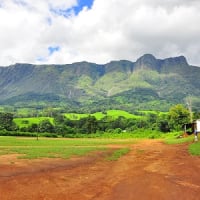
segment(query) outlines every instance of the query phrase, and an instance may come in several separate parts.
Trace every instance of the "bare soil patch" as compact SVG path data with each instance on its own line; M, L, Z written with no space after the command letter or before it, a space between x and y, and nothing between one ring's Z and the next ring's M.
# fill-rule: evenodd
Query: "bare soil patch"
M0 156L0 199L3 200L93 200L132 200L136 199L143 200L175 200L179 199L184 200L200 200L200 157L196 157L189 155L187 150L188 144L168 145L158 140L145 140L136 144L130 145L131 151L126 155L122 157L117 161L109 161L105 160L106 154L99 152L86 157L74 158L69 160L57 159L25 160L17 159L15 155Z

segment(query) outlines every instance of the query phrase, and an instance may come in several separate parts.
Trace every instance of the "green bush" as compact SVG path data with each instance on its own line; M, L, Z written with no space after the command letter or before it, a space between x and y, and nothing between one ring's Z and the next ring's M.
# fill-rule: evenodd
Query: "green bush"
M24 132L16 131L7 131L3 130L5 131L0 131L0 136L17 136L32 137L36 137L37 135L37 133Z

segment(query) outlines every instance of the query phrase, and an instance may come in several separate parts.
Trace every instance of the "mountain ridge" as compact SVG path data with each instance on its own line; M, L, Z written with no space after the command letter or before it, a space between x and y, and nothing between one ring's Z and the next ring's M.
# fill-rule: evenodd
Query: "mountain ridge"
M32 104L36 105L41 103L47 105L77 105L78 107L94 105L101 105L103 101L105 106L112 107L123 106L128 108L135 107L139 107L143 104L151 109L153 102L164 101L169 105L183 101L188 96L193 96L196 100L200 95L200 82L198 78L200 75L200 68L196 66L192 66L188 64L187 60L184 56L162 59L157 59L151 54L145 54L139 58L134 62L126 60L111 61L105 64L97 64L85 61L70 64L58 65L54 64L50 65L38 65L22 63L18 63L5 67L0 67L0 104L5 105L17 105ZM115 102L115 105L112 105L111 101Z

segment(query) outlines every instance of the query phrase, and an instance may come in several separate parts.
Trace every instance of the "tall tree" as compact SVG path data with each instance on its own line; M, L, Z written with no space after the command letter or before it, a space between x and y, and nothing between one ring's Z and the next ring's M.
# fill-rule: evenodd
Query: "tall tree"
M42 121L39 123L39 131L42 132L48 132L53 133L54 131L54 127L51 122L47 119Z
M178 131L178 130L182 130L181 129L183 125L183 124L191 122L190 121L190 114L189 110L185 108L182 104L178 104L176 105L171 107L169 111L169 120L170 128L171 128Z
M96 118L93 116L87 116L89 117L85 118L86 120L84 126L86 129L88 133L95 133L97 131L98 125Z
M1 129L12 130L14 126L13 119L13 114L11 113L7 113L1 112L0 115L0 127Z

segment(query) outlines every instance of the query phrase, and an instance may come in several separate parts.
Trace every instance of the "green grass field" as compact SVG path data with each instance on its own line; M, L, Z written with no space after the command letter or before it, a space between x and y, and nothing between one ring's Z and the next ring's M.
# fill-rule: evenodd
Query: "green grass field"
M166 115L168 112L155 111L151 110L142 110L140 111L137 112L147 115L150 114L160 115L158 116L162 115Z
M116 119L121 116L127 118L141 118L141 116L131 114L125 111L119 110L109 110L105 113L107 114L101 112L97 112L93 114L86 114L68 113L64 114L66 118L67 118L71 120L80 120L81 118L85 118L89 116L93 116L98 120L100 120L106 116L108 116L114 119ZM42 121L48 119L53 125L54 123L54 119L50 117L33 117L29 118L16 118L15 117L14 122L19 128L31 126L33 124L38 124Z
M14 122L19 128L31 126L33 124L38 124L42 121L45 120L49 120L53 125L54 123L54 119L50 117L33 117L31 118L16 118L13 120Z
M107 116L112 117L114 119L116 119L121 116L122 117L124 117L128 119L131 118L141 118L141 116L128 113L128 112L121 110L110 110L106 111L106 113L98 112L91 114L84 114L70 113L66 113L65 116L66 117L72 120L78 120L82 118L83 118L90 116L94 116L97 120L99 120Z
M91 152L102 151L107 151L110 149L109 145L123 145L122 147L115 150L112 155L107 158L107 160L112 160L112 161L116 160L130 151L129 147L131 143L132 144L137 143L138 139L133 139L135 138L129 139L117 139L101 138L95 139L90 138L72 139L62 139L60 138L56 139L44 138L40 138L37 141L36 138L14 137L5 137L1 136L0 139L0 155L13 154L19 154L18 158L32 159L41 158L69 158L73 156L82 156L86 155ZM176 144L185 143L185 142L189 144L188 150L190 154L200 156L200 142L192 143L194 137L190 137L178 139L172 135L167 137L163 140L168 144Z
M93 116L98 120L100 120L106 116L111 118L114 120L118 118L119 117L124 117L128 119L139 119L144 117L144 115L152 114L156 114L160 115L165 113L161 112L151 111L140 111L141 115L138 115L132 114L126 111L120 110L109 110L105 112L98 112L91 114L87 113L83 114L73 113L65 113L64 116L69 119L72 120L80 120L81 118L85 118L89 116ZM47 119L50 120L51 123L54 124L54 119L50 117L33 117L29 118L15 118L14 121L19 128L31 126L33 124L38 124L42 121ZM25 114L25 111L24 112Z
M51 158L69 158L72 156L80 156L85 155L91 152L98 151L105 151L109 149L108 145L112 144L116 144L120 145L124 144L125 146L136 142L137 141L132 139L130 140L124 140L102 139L54 139L40 138L38 141L34 138L7 137L0 137L0 155L11 154L19 154L19 158L33 159L46 157ZM126 153L122 151L124 153L115 155L114 158L118 158Z
M165 142L168 144L175 144L188 143L193 141L194 139L194 137L192 136L184 138L178 138L171 136L172 137L167 137L165 138Z

